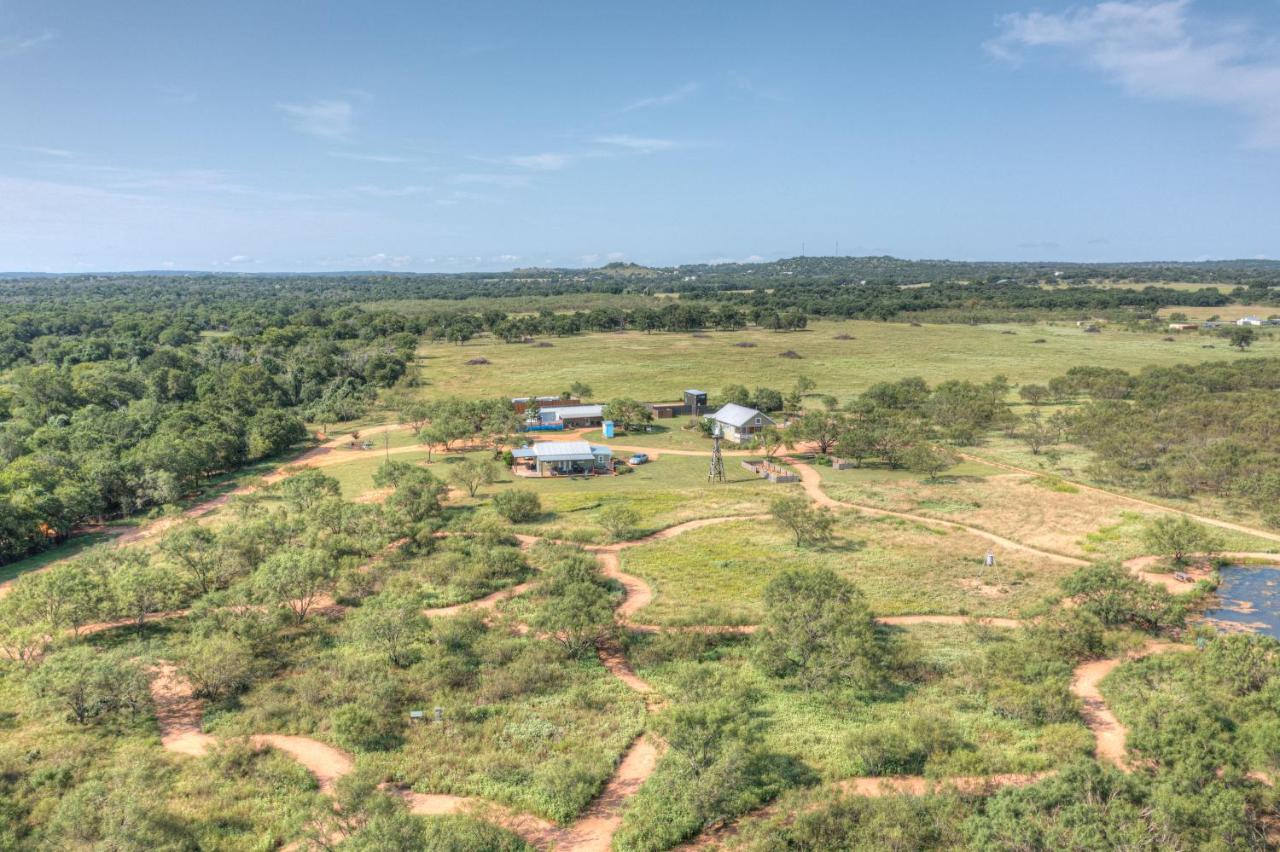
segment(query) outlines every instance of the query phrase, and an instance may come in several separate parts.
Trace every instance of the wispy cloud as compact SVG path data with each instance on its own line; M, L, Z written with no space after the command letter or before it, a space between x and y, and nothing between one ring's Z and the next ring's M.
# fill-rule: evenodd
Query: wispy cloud
M20 150L29 153L61 159L67 159L75 157L76 153L71 150L53 147L39 146L15 146L16 150Z
M353 187L354 191L364 195L381 198L403 198L423 194L430 191L429 187L421 185L411 185L392 187L386 187L366 184Z
M409 162L409 158L397 155L338 151L332 151L329 156L355 161L388 164L399 164Z
M342 139L349 135L354 125L355 110L351 101L342 99L313 99L304 103L278 103L277 108L284 113L291 126L300 132L326 139Z
M1280 147L1280 63L1275 59L1274 38L1234 22L1210 22L1190 16L1190 0L1161 0L1157 2L1104 2L1059 13L1013 13L999 18L1000 35L983 45L992 56L1017 63L1027 52L1039 48L1056 48L1071 52L1091 67L1096 68L1133 96L1222 107L1242 114L1253 124L1248 139L1255 146Z
M383 252L379 252L374 254L362 257L359 261L368 268L383 268L400 269L406 266L414 259L408 255L390 255Z
M677 147L678 143L672 140L657 138L638 137L626 134L616 134L596 137L593 141L599 144L613 146L644 154L668 150Z
M492 173L457 173L450 178L451 183L460 184L489 185L503 187L525 187L531 183L530 177L525 175L519 175Z
M562 169L568 165L575 159L573 155L562 153L547 153L506 157L502 162L522 168L539 171L553 171Z
M55 30L47 29L40 33L32 35L12 35L0 36L0 56L14 55L40 46L57 38L58 34Z
M672 91L659 95L640 98L629 103L615 111L619 113L626 113L641 110L672 105L685 100L696 92L699 88L698 83L687 83Z

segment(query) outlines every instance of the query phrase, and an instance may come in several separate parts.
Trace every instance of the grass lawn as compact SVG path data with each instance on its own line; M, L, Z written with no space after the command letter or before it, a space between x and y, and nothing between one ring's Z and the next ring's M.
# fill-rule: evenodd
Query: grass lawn
M337 480L340 484L342 496L346 499L352 499L374 489L373 475L386 460L382 453L370 450L366 455L348 462L320 467L320 472ZM402 453L391 456L392 461L415 462L427 459L426 450L416 453ZM437 459L441 456L437 454L433 457Z
M786 569L828 567L859 585L876 614L967 614L1011 617L1049 592L1071 568L1011 552L990 569L982 563L989 546L985 540L964 532L939 532L899 519L866 519L851 513L840 516L835 544L826 549L797 548L792 537L771 521L729 522L692 531L673 539L626 550L621 554L622 569L647 579L655 591L654 602L635 616L638 621L665 624L718 624L757 623L763 616L761 600L767 583Z
M0 566L0 582L9 581L25 573L38 570L52 563L73 557L89 548L113 538L110 534L100 533L93 533L76 536L56 547L15 562Z
M648 432L641 430L625 433L618 433L613 439L606 439L600 430L594 430L585 434L584 439L593 443L607 445L615 444L651 447L659 451L664 449L695 450L710 453L712 444L710 438L703 436L701 431L682 429L689 417L678 417L653 423ZM721 446L726 450L736 449L735 445L726 442Z
M537 492L547 513L543 520L519 527L525 532L586 542L607 541L607 534L597 521L599 510L612 503L622 502L637 512L640 518L637 533L657 530L688 520L710 517L758 514L767 511L769 500L783 493L793 493L794 486L778 486L763 481L744 470L732 459L725 460L726 483L708 484L707 477L708 458L668 455L623 475L577 480L566 478L521 478L515 486Z
M1145 364L1169 365L1239 357L1239 353L1224 346L1206 350L1194 334L1163 342L1161 333L1133 333L1109 328L1101 334L1085 334L1073 325L975 326L823 321L802 332L778 333L756 329L733 332L709 332L698 338L689 334L632 332L559 338L547 349L482 338L461 346L444 343L423 345L418 351L429 384L418 392L427 397L457 394L475 398L558 393L577 380L591 385L596 400L626 396L649 401L676 401L685 387L698 387L715 394L731 383L789 389L801 374L817 380L817 392L847 398L876 382L920 374L933 384L949 379L985 380L1002 373L1015 383L1044 382L1077 364L1132 369ZM1251 354L1266 355L1280 351L1280 343L1270 339L1257 342ZM465 366L463 362L481 356L491 361L489 365ZM799 353L801 359L778 358L787 349ZM834 340L837 334L851 335L853 340ZM754 348L736 347L739 342L756 343Z

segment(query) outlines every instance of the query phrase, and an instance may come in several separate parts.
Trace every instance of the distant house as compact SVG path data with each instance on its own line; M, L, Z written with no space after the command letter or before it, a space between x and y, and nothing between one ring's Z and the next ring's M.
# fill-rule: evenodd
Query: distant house
M1199 328L1199 323L1181 322L1179 323L1172 323L1168 325L1169 330L1181 332L1195 330Z
M612 450L608 447L592 445L585 441L557 441L539 443L512 451L512 456L517 460L517 464L531 465L533 475L544 476L609 473L612 469Z
M720 425L724 438L735 443L745 443L751 441L768 426L776 425L774 420L756 409L732 403L728 403L707 418Z
M588 404L556 407L541 410L540 415L544 420L549 416L552 422L560 423L567 429L571 429L598 426L602 424L604 406L600 404Z
M1241 326L1261 326L1265 323L1261 318L1254 316L1246 316L1236 320L1236 325Z

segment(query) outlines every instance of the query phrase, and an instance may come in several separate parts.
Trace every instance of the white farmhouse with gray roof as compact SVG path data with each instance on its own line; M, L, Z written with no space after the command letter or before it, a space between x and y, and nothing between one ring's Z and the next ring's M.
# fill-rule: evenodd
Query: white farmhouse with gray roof
M738 444L750 442L767 426L776 425L774 420L756 409L732 403L728 403L715 412L706 417L720 425L724 439Z

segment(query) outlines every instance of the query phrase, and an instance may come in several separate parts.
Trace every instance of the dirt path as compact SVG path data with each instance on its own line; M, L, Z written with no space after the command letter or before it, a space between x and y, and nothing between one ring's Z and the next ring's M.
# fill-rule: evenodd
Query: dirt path
M1124 657L1086 662L1076 667L1070 689L1083 703L1082 716L1087 727L1093 732L1095 739L1095 755L1098 760L1111 763L1125 771L1129 771L1125 747L1128 730L1117 718L1107 705L1099 687L1100 682L1117 667L1125 662L1168 651L1187 651L1194 650L1189 646L1165 642L1151 641L1140 650Z
M496 591L482 598L448 606L426 609L422 611L424 615L430 617L443 617L454 616L465 610L472 609L493 609L501 602L518 595L522 594L535 586L536 581L529 581Z
M1084 491L1110 496L1130 503L1165 512L1178 514L1203 523L1273 541L1280 542L1280 533L1268 531L1164 505L1151 501L1072 480L1062 480ZM970 454L960 453L961 458L1018 473L1026 474L1035 477L1043 477L1043 472L1001 462Z
M788 457L787 462L800 474L802 486L811 499L818 505L834 509L851 508L875 517L894 517L912 521L937 528L962 531L985 539L1000 547L1024 553L1064 564L1082 567L1091 564L1086 560L1036 548L1004 537L980 528L956 522L905 512L884 509L867 505L836 500L822 490L820 473L810 465Z
M1131 558L1123 563L1124 567L1146 582L1162 586L1172 593L1180 594L1192 591L1200 580L1208 577L1209 570L1190 567L1181 572L1189 575L1191 580L1180 580L1171 573L1155 572L1146 570L1158 564L1166 557L1148 555ZM1263 552L1250 552L1236 551L1211 554L1213 558L1240 559L1270 561L1280 565L1280 554Z

